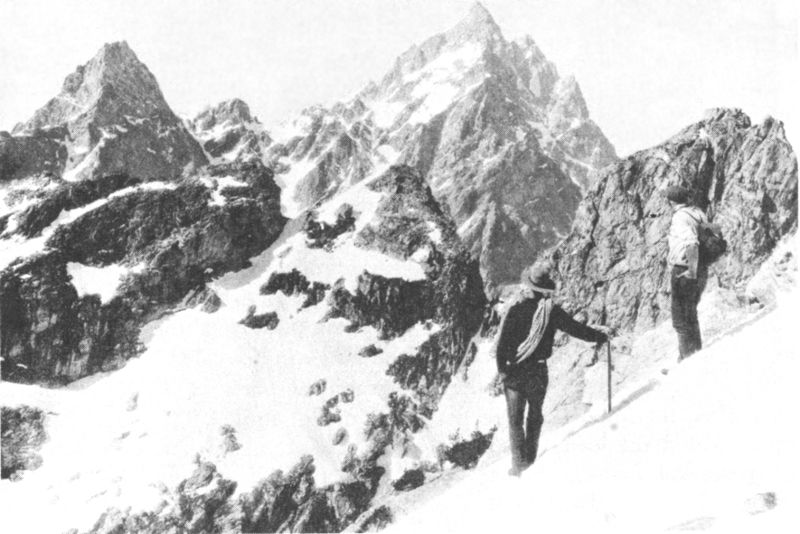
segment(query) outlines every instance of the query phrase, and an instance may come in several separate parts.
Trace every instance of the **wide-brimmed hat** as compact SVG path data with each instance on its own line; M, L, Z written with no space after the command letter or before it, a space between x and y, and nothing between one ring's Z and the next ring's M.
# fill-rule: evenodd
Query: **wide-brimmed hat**
M553 265L549 262L537 262L526 271L523 280L527 286L536 291L546 294L552 294L555 290L556 286L550 275Z
M674 185L666 188L665 193L668 200L681 204L688 204L692 196L692 192L687 188L683 186L679 185Z

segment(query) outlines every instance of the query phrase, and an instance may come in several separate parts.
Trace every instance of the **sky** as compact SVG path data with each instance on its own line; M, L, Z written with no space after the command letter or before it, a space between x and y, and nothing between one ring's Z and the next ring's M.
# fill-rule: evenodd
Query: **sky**
M191 0L85 1L1 0L0 17L0 129L11 129L58 93L65 76L93 56L103 43L125 39L157 78L168 102L181 116L193 115L208 105L233 97L243 98L267 128L314 104L329 104L350 98L370 81L380 79L401 52L435 34L446 31L466 15L474 0ZM790 140L800 141L798 38L797 7L789 0L483 0L508 40L530 34L562 74L576 75L592 115L622 156L659 143L702 116L706 109L719 106L740 107L759 123L768 114L785 121Z

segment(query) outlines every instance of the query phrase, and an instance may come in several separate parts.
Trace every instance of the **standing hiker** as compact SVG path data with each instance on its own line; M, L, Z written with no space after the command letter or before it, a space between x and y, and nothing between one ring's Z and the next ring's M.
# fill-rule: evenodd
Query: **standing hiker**
M672 186L666 189L666 196L674 210L668 236L668 261L671 271L671 310L673 327L677 331L679 346L679 362L702 348L702 342L697 313L697 307L707 279L707 269L700 260L699 234L698 230L701 223L707 223L707 219L703 211L691 203L692 194L690 190L681 186Z
M503 383L507 406L512 457L512 468L508 473L516 477L536 460L540 433L543 422L542 407L548 383L548 371L546 361L551 355L555 331L560 330L586 341L604 343L608 336L603 332L579 323L551 300L556 287L550 276L550 264L538 263L523 273L524 298L510 307L502 324L496 351L498 372ZM527 418L523 419L526 405L528 409Z

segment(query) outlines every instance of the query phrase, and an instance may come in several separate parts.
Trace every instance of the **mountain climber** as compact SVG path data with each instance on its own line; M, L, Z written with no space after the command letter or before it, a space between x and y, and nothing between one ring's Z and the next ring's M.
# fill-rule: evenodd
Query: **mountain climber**
M671 310L673 327L677 331L679 346L679 362L702 348L702 342L697 313L697 307L707 279L707 269L700 260L698 232L699 224L707 221L704 211L692 204L692 192L683 186L671 186L666 189L666 196L673 209L673 213L668 238L668 261L671 271Z
M550 276L551 266L547 263L538 263L523 272L523 298L510 307L502 323L496 350L497 368L504 387L507 407L512 458L512 467L508 474L516 477L536 460L539 438L543 422L542 407L548 383L548 370L546 361L551 355L555 332L561 330L575 337L600 344L608 340L606 333L578 322L551 300L556 286ZM523 417L527 404L528 412L523 426Z

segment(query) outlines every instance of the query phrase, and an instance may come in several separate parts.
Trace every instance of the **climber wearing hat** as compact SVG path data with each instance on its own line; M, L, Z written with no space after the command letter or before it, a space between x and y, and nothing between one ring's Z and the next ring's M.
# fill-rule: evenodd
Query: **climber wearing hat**
M543 422L542 407L548 382L547 359L551 356L555 330L561 330L574 337L599 344L608 340L604 332L579 323L551 300L556 286L550 276L550 263L538 263L523 272L522 281L524 286L522 299L510 307L502 323L496 350L497 368L504 387L507 406L512 456L512 467L508 474L519 476L536 458L540 433ZM528 410L527 418L523 418L526 406Z
M668 238L668 260L671 270L671 312L673 326L678 335L679 347L679 362L702 348L702 342L697 313L697 307L707 279L707 270L699 260L699 246L698 227L701 222L708 222L705 213L699 208L693 205L691 191L683 186L671 186L666 189L665 194L674 210L671 221Z

